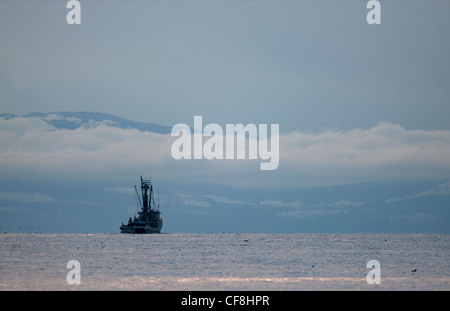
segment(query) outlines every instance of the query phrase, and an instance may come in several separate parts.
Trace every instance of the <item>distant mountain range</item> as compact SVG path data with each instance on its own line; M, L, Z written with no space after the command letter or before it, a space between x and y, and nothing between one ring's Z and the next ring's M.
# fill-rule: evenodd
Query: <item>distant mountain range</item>
M0 114L0 118L6 119L6 120L19 117L26 118L39 118L56 129L66 129L73 130L82 127L89 128L101 125L106 125L123 129L134 129L162 134L171 134L171 127L147 122L138 122L125 119L110 114L95 112L51 112L49 113L37 112L21 115L6 113Z

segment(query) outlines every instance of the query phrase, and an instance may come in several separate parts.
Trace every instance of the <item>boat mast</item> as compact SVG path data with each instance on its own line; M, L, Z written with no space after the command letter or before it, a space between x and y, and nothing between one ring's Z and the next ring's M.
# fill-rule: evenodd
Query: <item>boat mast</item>
M148 200L150 206L150 210L152 210L152 199L153 201L153 210L155 207L155 198L153 196L153 185L150 185L150 197L149 202Z
M136 185L134 185L134 186L136 193L139 204L141 208L142 210L143 208L143 206L140 198L138 192Z
M148 191L149 187L145 180L144 181L141 175L141 187L143 202L143 211L145 216L145 220L147 220L148 208Z

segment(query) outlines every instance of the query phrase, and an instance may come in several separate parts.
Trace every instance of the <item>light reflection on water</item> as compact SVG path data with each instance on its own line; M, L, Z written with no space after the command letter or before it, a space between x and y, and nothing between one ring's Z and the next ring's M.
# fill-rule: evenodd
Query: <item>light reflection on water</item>
M96 234L0 234L0 290L221 290L426 290L450 290L450 235L410 234L170 234L148 235ZM373 258L381 263L381 285L370 285L365 281L368 270L365 265ZM66 276L70 269L66 268L67 261L77 259L81 266L81 285L67 285Z

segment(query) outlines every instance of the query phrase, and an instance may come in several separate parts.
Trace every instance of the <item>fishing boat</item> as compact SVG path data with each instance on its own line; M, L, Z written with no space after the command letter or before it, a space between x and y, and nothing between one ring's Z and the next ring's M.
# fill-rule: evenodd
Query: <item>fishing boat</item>
M159 203L157 207L156 206L153 193L153 184L149 179L145 179L140 176L141 184L141 194L140 196L136 185L134 186L139 203L140 209L137 214L133 218L129 217L128 224L121 224L120 229L121 233L140 234L145 234L160 233L163 223L159 209Z

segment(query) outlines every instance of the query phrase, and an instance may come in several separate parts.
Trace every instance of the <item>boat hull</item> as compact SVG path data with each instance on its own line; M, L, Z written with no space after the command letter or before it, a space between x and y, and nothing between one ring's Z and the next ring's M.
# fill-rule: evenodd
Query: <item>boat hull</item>
M135 223L131 223L127 225L123 225L120 227L121 233L138 234L158 234L161 232L162 226L162 220L161 220L156 223L156 227L155 225Z

